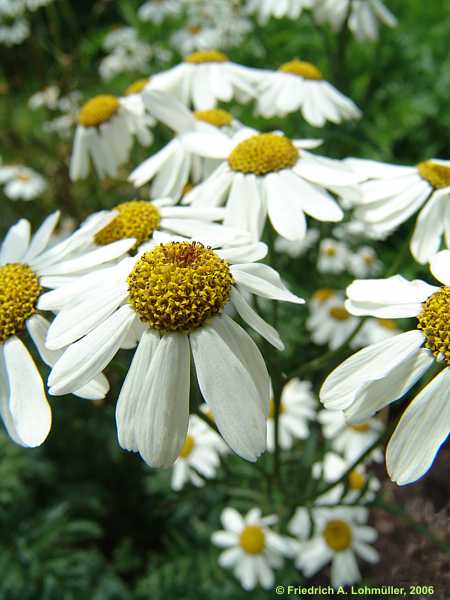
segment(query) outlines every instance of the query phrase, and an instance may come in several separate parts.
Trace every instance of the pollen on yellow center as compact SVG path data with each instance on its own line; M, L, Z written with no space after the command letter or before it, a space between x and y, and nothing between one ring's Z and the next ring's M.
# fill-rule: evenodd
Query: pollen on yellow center
M360 424L350 425L350 428L354 431L360 433L365 433L369 432L370 428L370 425L367 423L362 423Z
M444 286L428 298L422 305L422 312L417 316L418 321L417 328L422 331L426 338L425 347L431 350L435 357L445 361L447 365L450 365L450 322L449 318L450 308L450 286Z
M324 288L317 290L313 295L313 300L317 301L318 303L322 304L332 297L333 297L335 292L332 289L328 288Z
M299 152L290 139L282 135L269 133L265 134L257 134L239 143L231 153L228 159L228 163L232 170L245 173L252 173L258 175L265 175L269 173L292 167L297 161L299 157Z
M157 207L153 204L147 201L141 200L134 200L119 204L113 209L119 214L110 223L103 228L95 235L94 240L98 245L105 245L120 240L134 237L136 240L135 249L141 244L151 238L154 231L158 228L160 221L160 213Z
M244 528L240 535L239 542L240 546L246 553L254 555L262 553L264 551L266 542L266 538L264 530L258 526L249 525Z
M299 60L300 59L295 59L283 64L279 67L279 71L291 74L296 75L305 79L314 80L322 80L323 76L320 70L316 66L311 63Z
M194 437L188 434L186 437L184 444L180 452L179 457L184 459L188 457L191 453L193 450L195 446L195 441Z
M194 64L198 64L214 62L219 63L228 62L229 60L226 54L216 50L199 50L188 55L183 59L187 63Z
M330 308L329 313L331 317L335 320L340 321L345 321L350 318L350 313L346 310L344 306L335 306Z
M350 473L348 477L348 482L350 489L354 490L359 491L363 489L366 482L364 475L360 471L353 469Z
M81 107L78 117L79 124L85 127L94 127L108 121L116 114L119 109L119 103L116 97L111 95L100 95L91 99Z
M333 550L338 552L346 550L351 546L352 540L352 532L350 526L343 520L336 519L328 521L323 532L323 536L328 546Z
M274 419L275 415L275 403L273 399L270 400L269 410L269 414L268 418L270 419ZM285 411L285 405L282 401L280 402L279 413L280 415L284 413Z
M431 160L420 162L417 167L419 175L429 183L436 189L440 189L450 187L450 167L435 162Z
M124 95L126 96L136 94L141 92L146 86L149 82L151 78L144 78L136 81L129 85L125 90Z
M209 318L221 312L229 299L232 285L234 281L226 261L220 258L212 249L197 242L170 242L159 246L143 254L136 263L128 278L129 302L141 319L150 327L160 331L171 332L175 331L188 333L199 327Z
M0 267L0 343L4 342L10 337L18 334L23 330L26 320L36 313L36 304L39 297L43 290L39 283L38 277L28 265L20 263L9 263Z
M194 116L197 120L205 122L219 128L231 125L233 119L232 115L228 112L222 109L208 109L210 110L195 111Z

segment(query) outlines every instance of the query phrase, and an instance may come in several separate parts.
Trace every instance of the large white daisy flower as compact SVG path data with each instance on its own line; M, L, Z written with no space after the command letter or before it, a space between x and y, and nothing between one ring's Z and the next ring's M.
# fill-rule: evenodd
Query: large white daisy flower
M7 197L13 200L32 200L41 195L45 190L47 186L47 182L41 175L31 168L19 165L13 165L0 167L0 183L5 183L4 192Z
M439 249L444 233L447 245L450 245L450 221L445 217L450 194L450 161L435 159L424 161L413 167L398 166L367 160L349 159L345 161L356 172L367 180L360 184L361 197L355 203L356 209L355 214L356 218L369 225L372 230L381 234L391 232L420 210L410 245L411 252L416 260L422 264L428 262Z
M177 491L183 488L188 481L195 486L200 487L204 485L204 480L214 478L220 463L220 454L222 450L223 442L216 432L199 418L195 415L190 415L189 422L188 432L182 448L178 457L173 466L171 486L173 490Z
M152 122L142 109L142 105L130 96L121 99L111 95L101 95L93 98L82 106L78 116L78 121L70 164L70 176L72 180L84 179L89 174L91 158L99 178L116 175L118 167L127 161L132 147L134 135L142 145L149 145L153 139L149 127Z
M313 576L324 567L327 563L331 562L331 585L336 588L340 586L350 585L361 579L356 556L372 563L378 562L379 556L376 550L369 544L375 541L377 537L376 530L369 526L360 524L360 513L359 509L339 507L331 509L321 509L314 511L314 536L306 541L300 540L295 565L307 577Z
M260 75L259 71L231 62L224 53L216 50L199 50L185 57L184 62L167 71L160 73L159 77L167 83L167 91L175 96L187 106L193 105L196 110L207 110L216 107L218 102L228 102L235 98L242 103L249 100L255 96L255 84L259 79Z
M386 453L387 470L392 480L401 485L415 481L429 469L440 447L448 436L450 424L450 405L448 401L450 348L449 343L450 269L449 250L438 254L432 262L432 273L443 283L443 287L436 287L419 280L409 281L398 275L384 280L356 280L347 290L348 298L346 305L349 312L358 315L371 315L384 318L418 317L416 328L367 347L347 359L328 376L321 389L321 400L327 408L343 410L347 419L354 422L362 422L392 402L404 396L420 379L432 365L441 370L413 399L403 414L389 442Z
M294 378L289 381L283 388L281 395L280 409L279 414L279 444L282 449L290 449L297 439L306 439L309 434L309 421L314 419L316 410L317 402L312 393L312 389L311 383ZM272 399L270 405L269 415L267 423L267 447L269 451L273 451L275 447L275 405Z
M199 134L188 135L186 141L198 155L221 157L225 160L204 183L198 186L185 198L195 206L221 205L226 202L226 215L223 224L247 230L257 240L261 236L267 215L278 234L289 240L298 240L304 238L306 231L305 213L320 221L340 221L343 216L342 210L325 188L332 189L341 186L351 186L360 178L339 161L311 154L304 149L317 146L320 142L316 140L292 140L279 133L268 133L260 134L250 129L242 129L231 139L218 135L214 136Z
M266 265L253 262L267 254L266 245L237 246L216 250L193 241L162 243L101 273L81 278L78 289L73 285L48 295L58 305L65 304L52 323L47 340L48 348L57 348L72 343L55 365L49 378L52 393L59 395L80 387L108 365L126 338L133 332L138 335L139 343L118 400L116 412L119 442L123 448L136 451L152 466L170 466L180 453L188 429L191 354L193 360L201 393L211 409L219 430L230 447L243 458L254 461L266 447L266 420L269 410L270 381L264 361L255 343L245 331L222 311L230 301L239 315L274 346L281 349L283 345L277 331L260 318L244 297L247 293L297 303L303 302L284 287L277 272ZM46 306L51 310L52 302L47 299Z
M308 123L316 127L323 127L327 121L338 123L344 120L360 118L361 113L357 106L328 82L324 78L320 70L314 64L295 59L280 66L278 72L267 71L261 76L257 104L257 112L267 118L276 116L283 117L290 113L301 110L303 116Z
M336 31L340 30L348 17L348 27L359 41L368 40L374 41L378 39L379 31L379 22L389 27L395 27L397 24L397 19L386 7L380 0L315 0L314 11L315 20L320 24L327 22L331 24L332 28Z
M134 243L127 240L114 247L102 249L101 253L81 254L74 258L74 252L82 250L85 233L94 223L89 223L61 243L50 247L52 233L58 220L59 213L54 213L47 218L30 239L30 223L23 218L10 229L1 246L0 255L0 412L10 437L19 444L32 447L40 445L48 435L51 424L51 411L47 400L43 383L37 367L27 348L23 333L28 333L44 363L52 367L63 351L50 351L44 344L49 325L48 321L38 313L37 305L44 288L55 284L54 275L77 272L118 257ZM109 388L108 382L100 372L72 391L79 396L92 399L102 399ZM105 221L104 216L96 221L100 227Z
M291 540L272 531L270 527L277 523L277 517L273 515L262 517L260 509L254 507L243 517L235 509L228 507L223 510L221 517L224 530L212 533L212 544L225 549L219 557L219 565L224 568L231 569L245 590L253 590L258 584L265 589L273 588L274 583L274 574L272 570L282 568L284 561L284 557L292 555L293 545Z
M271 17L280 18L286 17L293 20L298 19L304 9L312 7L314 0L248 0L244 8L245 13L257 15L258 20L260 24L266 24Z
M150 193L151 197L172 197L176 202L181 196L184 188L188 182L197 183L202 180L216 168L220 161L213 158L201 158L191 152L184 142L186 135L196 132L201 133L215 132L216 128L226 135L231 136L240 128L240 124L226 111L219 109L192 112L176 99L163 92L150 90L144 90L142 95L144 103L155 117L175 131L175 138L161 150L147 159L132 172L128 179L138 188L153 178Z

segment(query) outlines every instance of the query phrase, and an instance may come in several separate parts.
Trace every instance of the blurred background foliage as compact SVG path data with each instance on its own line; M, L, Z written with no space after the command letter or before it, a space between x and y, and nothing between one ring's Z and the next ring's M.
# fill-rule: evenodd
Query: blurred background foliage
M238 459L230 459L227 483L213 482L200 492L189 489L178 495L170 490L168 472L149 470L137 456L118 449L113 407L129 356L124 350L106 372L113 386L105 402L95 406L72 396L52 398L54 424L47 442L40 449L26 450L13 445L3 434L0 438L0 598L19 600L150 598L155 600L179 597L202 600L249 597L231 577L217 566L217 552L209 543L211 532L219 528L219 514L232 496L234 507L245 510L256 503L269 512L273 501L256 471ZM364 114L360 122L329 125L319 132L309 126L296 114L268 121L254 116L252 105L230 107L238 120L263 130L281 128L292 137L320 137L325 141L320 153L338 158L357 156L404 164L414 163L432 157L450 158L450 52L450 4L441 0L390 0L386 3L400 21L397 30L382 29L378 43L361 43L316 26L306 14L298 21L272 20L264 27L256 25L241 46L227 51L232 60L252 67L274 68L296 56L317 64L328 79L360 105ZM102 82L97 69L104 52L103 37L116 26L136 26L143 41L168 47L168 36L184 22L176 17L162 26L137 21L138 0L60 0L33 14L32 35L19 47L1 48L0 91L0 153L4 163L21 163L36 169L50 181L46 194L34 202L12 201L1 195L1 235L20 217L27 217L35 226L51 211L58 208L78 221L99 208L108 208L134 195L125 178L149 151L136 147L129 165L123 167L117 179L99 182L95 177L73 184L67 176L72 137L64 139L42 127L49 116L47 109L29 110L28 99L34 93L51 84L59 85L62 95L77 90L85 100L98 93L121 94L132 81L177 63L181 57L175 53L164 66L153 60L151 72L130 72ZM312 253L298 263L279 256L277 266L297 293L309 297L314 289L330 286L326 275L311 277L317 257ZM307 347L302 355L293 352L293 342L298 345L306 314L280 306L281 332L288 345L288 364L320 356L320 350ZM317 444L317 434L313 434L303 450L302 471L295 462L288 475L294 502L301 497L309 458ZM386 244L374 244L388 268L394 263L411 225L406 223ZM276 576L281 582L301 583L301 576L289 565ZM169 140L170 130L157 127L153 152ZM402 273L407 276L420 276L420 269L410 261ZM272 593L256 590L250 594L256 600L270 598ZM350 281L343 275L334 279L334 287L343 287ZM327 224L322 233L330 233Z

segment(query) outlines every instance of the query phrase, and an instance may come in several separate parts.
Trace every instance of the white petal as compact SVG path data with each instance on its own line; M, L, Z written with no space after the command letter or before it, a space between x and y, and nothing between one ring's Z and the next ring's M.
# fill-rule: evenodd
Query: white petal
M268 248L266 244L262 242L256 242L256 243L231 247L220 249L215 251L216 254L230 263L237 263L254 262L264 258L267 254Z
M185 131L194 127L196 122L192 114L184 104L183 104L172 95L159 90L147 89L142 94L142 99L144 103L154 117L178 133Z
M242 517L238 511L230 507L228 507L223 510L221 517L221 520L225 528L230 531L236 534L240 534L244 526L244 521Z
M289 240L300 240L304 238L306 231L306 220L302 208L301 202L294 186L288 184L290 179L275 173L267 176L264 180L264 186L266 193L269 218L275 230L283 237Z
M291 302L299 304L303 304L304 300L294 295L284 286L278 273L273 269L266 265L258 263L236 264L230 267L230 269L237 283L243 288L250 292L267 298Z
M289 175L291 187L296 190L302 207L305 213L317 220L327 222L337 222L343 219L343 213L341 209L329 193L318 186L303 179L293 173Z
M430 263L430 269L433 274L439 281L445 285L450 285L450 250L444 250L435 255L432 259Z
M55 211L45 219L41 225L32 237L31 242L26 253L23 258L23 261L29 263L37 256L45 250L48 244L55 227L59 219L60 213L59 211Z
M15 225L10 228L2 244L0 254L0 264L19 262L25 254L28 248L30 237L30 223L24 219L20 219Z
M444 218L446 205L449 201L448 195L444 197L435 193L422 209L419 214L411 241L411 251L413 255L419 263L423 264L429 261L438 251L441 243L441 238L444 231Z

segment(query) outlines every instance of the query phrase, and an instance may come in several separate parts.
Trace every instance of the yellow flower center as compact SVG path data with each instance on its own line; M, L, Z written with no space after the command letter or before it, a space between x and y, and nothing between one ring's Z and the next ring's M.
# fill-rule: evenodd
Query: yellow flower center
M431 160L420 162L417 166L418 171L420 176L432 185L436 189L442 189L450 186L450 167L442 165Z
M211 110L195 111L194 114L195 118L199 120L220 128L231 125L233 119L232 115L228 112L222 109L209 109Z
M380 326L388 330L392 331L396 331L397 329L397 325L394 320L388 319L378 319L377 321Z
M199 50L188 55L183 59L187 63L194 64L198 64L214 62L219 63L228 62L229 60L225 53L215 50Z
M129 85L125 90L124 95L126 96L139 93L144 89L149 82L151 78L144 78L136 81Z
M134 200L119 204L113 209L119 214L111 222L99 231L97 233L94 238L95 243L99 245L106 245L119 240L136 237L136 243L133 248L135 250L145 241L150 239L154 231L158 228L160 221L160 213L157 207L148 201L140 200Z
M323 288L318 290L313 294L313 300L317 301L318 303L322 304L329 299L334 296L334 290L327 288Z
M335 246L329 245L328 246L324 246L322 249L322 253L327 256L329 257L333 257L336 256L336 250Z
M240 535L239 542L240 546L246 553L254 555L259 554L263 552L265 547L265 534L262 528L258 526L249 525L245 527Z
M328 546L333 550L339 552L347 549L351 546L352 540L352 531L348 524L344 521L336 519L336 520L329 520L323 532L323 536Z
M253 173L257 175L263 175L291 167L296 163L299 157L299 152L290 140L286 136L269 133L267 134L257 134L239 143L231 153L228 159L228 163L232 170L245 173Z
M202 31L202 27L199 25L192 25L188 27L188 29L194 36Z
M188 434L186 437L184 444L180 452L179 457L184 459L188 457L191 453L193 450L195 446L195 440L192 436Z
M279 71L291 74L296 75L305 79L314 80L322 80L323 76L320 70L314 65L312 63L301 61L298 59L295 59L283 64L279 67Z
M354 431L360 433L365 433L369 432L370 428L370 425L366 423L361 423L363 424L359 424L351 425L350 428Z
M270 419L274 419L275 415L275 403L273 399L270 400L269 414L268 418ZM279 413L280 415L284 413L285 411L285 405L282 401L280 402Z
M346 310L344 306L333 306L335 307L331 307L329 311L329 315L335 320L340 321L344 321L350 318L350 313Z
M23 330L26 320L36 312L36 304L39 297L43 290L39 283L38 277L28 265L20 263L10 263L0 267L0 343L4 342L10 337L18 334Z
M32 178L28 175L23 174L19 174L17 177L18 180L25 183L29 182L31 179Z
M81 107L78 118L79 124L85 127L94 127L110 120L117 112L120 106L117 98L111 95L100 95L91 99Z
M196 242L170 242L159 246L144 254L136 263L128 278L130 303L141 319L152 328L168 332L190 332L202 325L206 320L222 311L224 305L228 302L232 285L234 281L226 261L217 256L212 249Z
M450 286L444 286L427 299L422 305L422 312L417 316L418 321L417 328L422 331L426 338L425 346L430 349L435 357L444 359L448 366L450 363L450 322L449 318L450 310Z
M366 482L366 480L363 474L355 469L353 469L350 473L348 477L348 483L351 490L359 491L363 489Z

